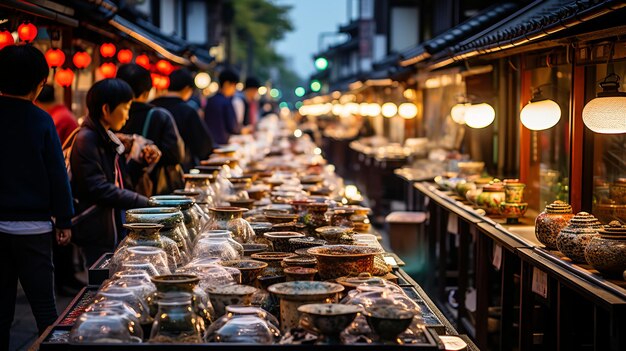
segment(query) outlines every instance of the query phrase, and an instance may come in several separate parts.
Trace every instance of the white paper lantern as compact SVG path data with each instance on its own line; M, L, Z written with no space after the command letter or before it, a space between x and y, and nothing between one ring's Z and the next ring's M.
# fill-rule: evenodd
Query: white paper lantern
M472 104L466 103L460 103L453 106L450 113L453 120L455 122L462 125L465 124L465 115L466 109Z
M406 119L410 119L414 118L417 114L418 110L416 105L412 103L402 103L398 108L398 113L402 118Z
M548 99L541 99L543 100L533 101L533 100L522 109L520 116L521 123L527 128L531 130L545 130L554 127L559 121L561 117L561 110L558 104L552 100Z
M205 72L200 72L195 76L194 81L195 85L200 89L204 89L208 87L211 82L211 78L209 74Z
M469 127L477 129L484 128L492 124L495 118L495 111L492 106L486 103L481 103L479 104L473 104L466 109L465 114L465 122Z
M390 118L396 115L398 111L398 108L396 104L389 102L382 104L381 111L383 116L389 118Z

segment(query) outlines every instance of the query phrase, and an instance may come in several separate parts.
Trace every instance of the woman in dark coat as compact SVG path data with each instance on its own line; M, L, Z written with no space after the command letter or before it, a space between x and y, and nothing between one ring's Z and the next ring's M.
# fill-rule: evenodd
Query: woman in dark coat
M129 189L133 189L124 172L125 168L133 178L137 178L145 166L134 161L126 162L123 145L113 132L122 128L128 119L128 114L133 96L133 91L127 83L118 79L106 79L93 84L87 95L87 106L89 114L76 135L71 150L70 161L71 183L76 205L76 216L73 220L73 240L82 250L88 266L94 263L103 253L112 251L121 239L122 233L122 210L147 206L147 198Z

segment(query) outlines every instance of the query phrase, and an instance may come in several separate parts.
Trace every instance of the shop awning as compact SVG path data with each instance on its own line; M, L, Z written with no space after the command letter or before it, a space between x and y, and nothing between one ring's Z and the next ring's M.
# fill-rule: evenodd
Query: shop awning
M453 46L446 52L432 58L433 62L428 69L437 69L457 61L463 60L483 54L498 52L548 39L558 33L626 7L626 0L565 1L561 0L537 0L483 31Z
M409 66L423 61L457 43L498 22L503 18L509 15L519 8L517 4L511 3L504 3L489 7L481 12L458 25L446 31L438 36L400 54L400 59L399 64L402 66Z

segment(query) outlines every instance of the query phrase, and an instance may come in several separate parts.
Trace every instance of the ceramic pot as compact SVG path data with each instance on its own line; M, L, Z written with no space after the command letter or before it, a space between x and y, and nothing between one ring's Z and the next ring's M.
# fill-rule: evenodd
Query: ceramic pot
M255 244L251 244L245 243L247 244L242 244L242 245L244 249L244 257L250 257L252 254L257 253L269 251L269 246L265 244L259 244L253 243Z
M564 227L557 236L556 242L558 250L568 257L574 262L581 263L586 263L585 254L585 249L593 237L599 236L598 231L601 227L600 222L592 215L586 212L580 212L572 217L568 226Z
M317 236L326 241L331 245L335 245L340 243L340 239L345 235L351 232L351 228L339 226L325 226L315 229Z
M561 229L565 227L573 216L571 206L563 201L557 200L550 204L549 204L543 212L538 215L535 221L535 234L538 241L545 245L547 249L552 250L557 249L556 243L556 239Z
M349 209L339 209L335 209L331 215L329 225L334 226L352 228L354 227L354 223L352 221L351 217L355 212Z
M318 270L314 268L300 267L285 267L284 270L287 282L294 281L313 281L316 274L317 274Z
M504 184L505 200L508 203L518 203L522 202L524 189L525 189L526 185L522 183L509 181L505 180Z
M254 285L257 277L260 273L262 271L266 268L268 264L264 262L252 260L234 260L232 261L224 261L220 262L221 266L236 268L241 272L241 280L242 284L247 285Z
M316 268L317 264L317 260L315 257L308 255L296 255L298 256L288 257L284 258L281 264L283 268L292 267Z
M473 182L467 181L461 181L456 184L455 190L460 197L465 198L465 194L470 190L475 190L477 185Z
M169 238L175 242L181 255L180 263L184 264L189 261L190 249L189 247L190 241L184 222L184 217L181 211L173 207L153 207L149 208L142 208L126 210L126 223L154 223L163 225L160 234L164 237Z
M211 219L205 229L206 230L229 230L232 234L233 239L242 244L245 243L250 243L254 242L254 232L250 225L243 217L243 213L248 210L244 208L234 207L215 207L210 209Z
M273 231L271 222L250 222L250 226L251 226L255 234L254 243L268 245L269 250L273 250L271 241L264 237L265 233Z
M340 333L349 326L361 310L359 307L355 306L339 304L309 304L298 307L298 311L302 314L301 323L319 334L317 343L322 344L341 344Z
M211 174L185 174L184 177L185 185L184 189L188 191L196 191L200 193L200 195L196 202L209 205L210 206L214 206L217 202L216 186L216 182L217 172L215 175Z
M253 295L257 292L257 289L251 286L243 285L229 285L227 286L219 286L213 287L208 290L211 303L215 311L216 316L220 316L224 315L226 311L225 308L229 305L251 305Z
M585 249L585 258L588 263L603 274L612 277L620 277L626 269L626 226L617 221L613 221L598 231L599 236L593 237Z
M296 232L269 232L264 234L265 238L271 241L274 251L281 252L292 252L295 250L291 246L289 240L293 238L302 238L306 235Z
M251 254L251 259L265 262L269 265L262 271L261 276L284 276L283 268L281 263L284 258L296 256L297 255L292 253L278 252L265 252L261 253Z
M459 173L458 176L463 177L480 176L484 168L485 164L484 162L470 161L465 162L458 162Z
M299 238L293 238L289 239L289 244L291 248L292 248L294 252L299 249L307 249L313 247L326 245L328 243L322 239L318 239L311 237L301 237Z
M410 310L396 307L393 305L388 306L376 306L368 308L364 313L368 324L371 328L379 337L383 343L396 344L397 337L411 325L414 316L414 312Z
M270 213L266 210L265 216L268 222L273 223L271 224L289 223L296 222L298 218L298 214L282 213Z
M499 210L501 215L506 218L507 224L519 224L519 218L524 216L526 212L528 207L528 203L514 203L504 202L500 204Z
M307 212L307 205L313 202L313 200L306 199L304 200L292 200L290 203L293 209L294 213L298 215L298 222L303 223L304 223L304 218Z
M500 203L505 202L505 194L503 185L499 182L495 182L484 187L482 192L477 196L477 200L476 202L479 207L485 210L486 214L491 215L498 215L500 211Z
M297 308L303 305L314 303L330 303L337 302L338 297L337 294L344 290L343 286L335 283L315 281L295 281L271 285L267 290L280 298L280 319L281 329L284 333L292 328L298 327L301 313Z
M307 205L307 213L304 218L304 222L307 227L308 233L311 237L316 235L315 230L320 227L327 226L328 222L325 215L328 208L328 204L324 203L312 203Z
M306 251L318 260L318 267L320 278L324 280L334 279L343 276L357 275L363 272L374 274L374 257L378 254L382 253L381 249L365 246L341 245L330 245L311 248Z
M239 199L235 200L232 200L228 201L230 206L235 207L245 208L248 209L252 209L255 201L254 199Z

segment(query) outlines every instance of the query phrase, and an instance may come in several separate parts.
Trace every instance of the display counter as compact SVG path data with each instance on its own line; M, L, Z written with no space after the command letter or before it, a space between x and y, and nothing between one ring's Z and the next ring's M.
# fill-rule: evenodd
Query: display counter
M412 185L416 192L414 208L428 212L426 243L419 243L429 248L428 263L424 270L431 273L423 284L426 291L460 332L469 334L480 348L519 349L558 349L623 350L626 346L626 282L617 278L607 279L586 264L575 264L559 252L547 250L535 237L534 220L537 214L530 211L516 224L507 224L503 218L482 215L473 207L450 192L440 190L434 183L417 182Z

